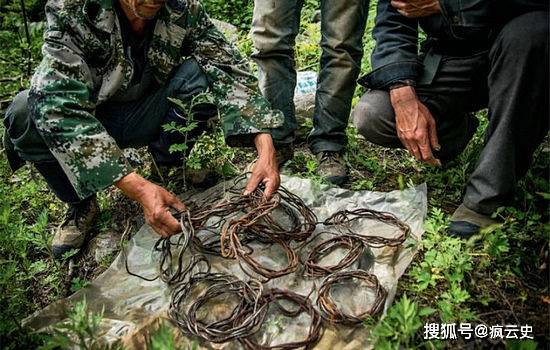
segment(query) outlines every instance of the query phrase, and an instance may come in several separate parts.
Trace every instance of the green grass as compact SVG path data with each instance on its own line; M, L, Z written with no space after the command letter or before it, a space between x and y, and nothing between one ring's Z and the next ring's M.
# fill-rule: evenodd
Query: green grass
M426 231L417 256L400 282L395 302L385 317L367 320L365 324L377 349L422 348L441 348L450 343L423 340L423 325L427 322L465 322L493 324L531 324L538 338L533 342L504 344L510 349L529 349L548 342L547 303L541 300L548 292L548 243L550 239L548 220L548 202L550 198L548 141L539 149L530 172L519 184L512 206L499 210L497 216L503 221L466 242L447 236L445 232L450 213L460 204L464 185L474 166L482 144L486 113L482 111L477 114L482 123L467 149L451 166L440 169L418 164L404 150L387 150L367 143L350 127L348 131L349 143L345 157L352 177L346 187L355 190L394 190L424 182L428 184L429 214L425 224ZM85 306L76 306L69 324L62 328L53 341L21 329L21 320L34 311L87 285L94 274L78 273L67 280L68 263L53 261L49 247L53 230L62 219L64 206L52 196L36 172L27 166L15 175L10 173L5 155L0 153L0 297L0 343L5 349L27 348L67 341L61 334L65 331L77 335L93 331L98 318L85 312ZM22 88L28 87L28 64L35 66L39 62L42 24L31 24L31 45L27 45L17 1L0 3L0 101L0 108L5 109L9 100ZM318 5L317 1L307 0L304 9L296 60L298 69L317 69L319 56L319 24L308 22ZM242 29L238 45L248 56L253 50L247 31L250 15L251 0L239 2L239 11L231 11L224 1L207 0L207 4L213 15L230 21ZM100 197L102 212L98 230L120 229L117 207L124 203L119 196L109 193ZM317 162L302 142L294 159L288 167L292 173L320 181L316 173ZM215 153L220 138L215 137L202 141L197 150L195 165L199 167ZM370 53L374 44L370 36L375 14L371 11L364 42L365 50L362 72L370 71ZM150 348L161 348L175 342L167 329L162 328L150 339ZM238 150L227 157L231 162L253 159L251 153ZM35 20L40 18L40 7L34 2L28 2L29 12ZM97 272L106 268L114 257L110 255L93 268ZM76 258L76 265L88 266L86 260ZM358 88L354 99L355 103L363 90ZM25 59L29 48L32 60ZM308 130L312 124L308 122L302 128Z

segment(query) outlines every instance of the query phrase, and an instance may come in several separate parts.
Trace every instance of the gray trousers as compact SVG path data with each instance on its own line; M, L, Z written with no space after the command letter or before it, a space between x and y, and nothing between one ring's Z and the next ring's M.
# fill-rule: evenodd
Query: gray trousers
M525 175L532 160L533 153L548 132L549 117L549 67L548 12L531 12L517 17L507 23L497 35L489 50L467 57L443 56L434 79L430 84L417 86L416 91L419 98L428 108L436 120L437 130L441 151L434 154L443 161L451 160L462 152L471 138L477 125L470 113L488 107L489 124L486 130L484 146L474 171L467 184L463 202L465 206L479 213L490 214L509 200L513 195L516 182ZM369 91L363 96L353 112L353 121L360 134L373 143L388 147L403 147L396 133L395 117L387 91Z
M127 96L119 101L109 101L96 107L95 116L115 140L120 148L148 146L151 153L157 164L171 166L180 165L184 155L180 153L169 153L169 147L173 144L185 142L182 134L162 131L162 125L172 122L185 126L186 121L177 115L166 97L176 97L183 101L190 101L192 97L208 88L208 80L194 59L189 59L176 69L172 78L163 86L150 86L141 90L151 92L128 100ZM4 141L10 165L14 171L26 161L30 161L43 176L51 189L61 201L72 203L80 202L77 195L58 162L49 149L37 130L27 104L28 89L19 93L8 108L4 119L5 129ZM198 126L188 134L188 140L191 140L207 128L207 120L216 115L217 111L214 105L204 104L193 107L194 120L198 121Z
M362 41L368 13L369 0L321 0L321 44L322 51L313 118L313 129L309 137L310 148L315 153L323 151L340 151L346 144L345 128L348 122L353 94L360 69L360 64L363 54ZM294 113L293 99L296 80L294 53L295 38L299 31L301 10L303 5L303 0L255 0L252 29L252 38L255 50L252 56L259 68L259 85L262 92L275 109L281 110L285 117L284 125L273 131L272 135L277 145L292 143L297 125Z

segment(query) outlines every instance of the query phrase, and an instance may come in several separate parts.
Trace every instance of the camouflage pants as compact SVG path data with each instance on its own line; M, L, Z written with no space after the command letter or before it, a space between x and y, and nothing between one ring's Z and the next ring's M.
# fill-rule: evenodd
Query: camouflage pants
M95 115L121 148L148 146L157 163L164 165L179 165L184 155L167 152L171 144L183 142L183 136L176 133L162 132L162 125L174 121L179 124L186 122L176 115L166 97L176 97L184 101L190 101L191 97L206 90L208 86L207 79L195 60L187 60L176 70L174 75L165 86L157 87L156 91L147 96L142 96L130 102L108 102L97 106ZM6 128L4 138L5 147L12 170L16 170L27 161L31 162L44 177L52 191L64 202L74 203L79 201L78 197L56 159L46 145L36 128L31 114L27 106L28 89L19 93L7 110L4 122ZM195 117L199 122L199 127L191 132L197 134L206 129L206 120L216 113L215 105L199 105L194 111ZM147 90L151 91L156 86L152 86ZM192 138L194 134L187 137Z
M322 51L313 118L313 129L309 137L310 148L315 153L323 151L340 151L346 144L345 130L349 118L351 101L353 96L363 54L362 41L368 13L369 0L321 0L321 44ZM297 125L295 116L293 99L296 82L294 47L300 24L300 15L304 0L255 0L252 30L252 35L255 51L252 57L258 65L260 73L259 77L260 89L275 109L281 110L286 118L283 126L273 131L272 136L277 144L292 143Z

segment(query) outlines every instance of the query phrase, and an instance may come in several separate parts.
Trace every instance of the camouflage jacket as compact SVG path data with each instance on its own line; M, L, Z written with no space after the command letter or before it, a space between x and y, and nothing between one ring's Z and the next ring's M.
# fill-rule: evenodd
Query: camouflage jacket
M84 198L114 183L132 170L115 141L106 131L94 114L95 107L110 98L116 93L128 90L132 74L132 64L125 55L119 23L111 0L50 0L46 6L47 25L44 36L43 59L33 77L28 101L32 116L40 133L51 151L61 165L79 196ZM210 84L210 91L219 110L227 143L231 145L249 145L252 141L251 134L268 131L282 123L282 113L271 110L269 104L259 93L256 79L249 71L249 64L213 25L198 0L169 0L159 13L147 54L147 59L154 70L154 76L161 85L165 83L171 70L190 57L194 57L208 77Z

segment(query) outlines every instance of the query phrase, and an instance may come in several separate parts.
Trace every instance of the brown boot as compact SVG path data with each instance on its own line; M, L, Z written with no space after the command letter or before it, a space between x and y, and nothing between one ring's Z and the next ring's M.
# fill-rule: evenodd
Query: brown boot
M55 234L52 244L52 253L56 259L61 259L65 253L73 249L77 249L81 248L85 240L86 236L91 230L96 217L99 211L99 207L95 196L76 204L70 204L63 222L58 228Z
M316 156L318 163L318 167L317 171L319 175L326 179L328 181L336 185L342 185L348 179L347 168L344 160L339 152L322 151L324 152L317 153Z

